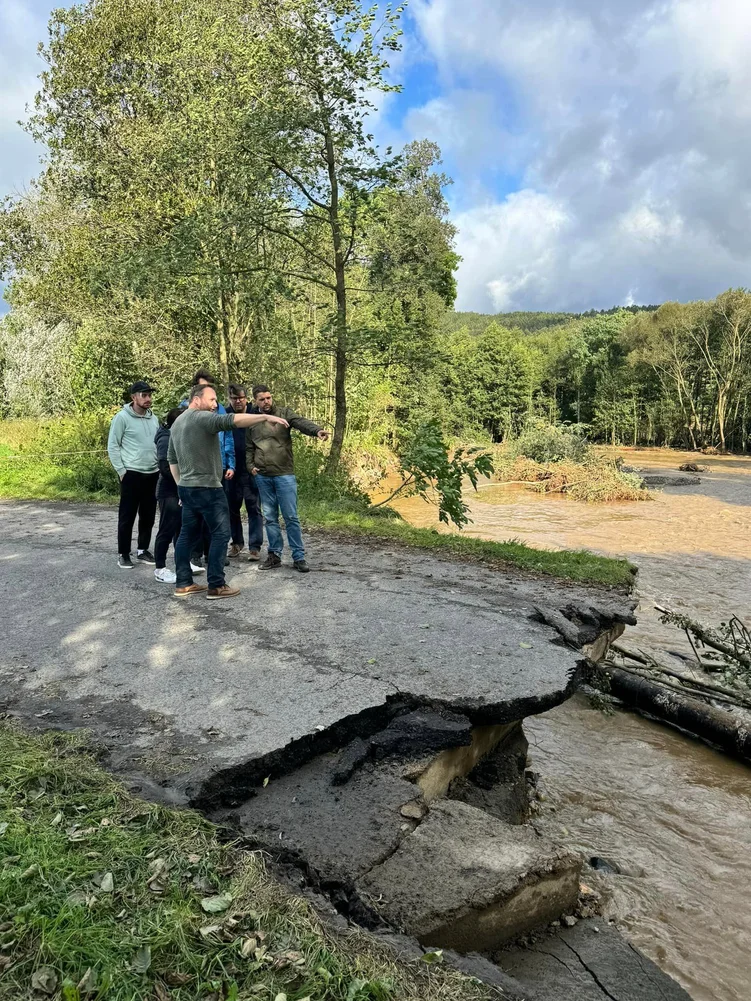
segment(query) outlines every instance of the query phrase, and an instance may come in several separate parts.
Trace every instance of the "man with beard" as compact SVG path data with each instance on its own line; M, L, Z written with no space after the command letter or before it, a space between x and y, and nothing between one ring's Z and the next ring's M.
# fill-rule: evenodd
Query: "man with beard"
M325 442L330 435L319 426L288 408L275 406L269 386L259 385L253 388L254 404L260 414L281 419L283 423L258 424L251 427L246 437L246 456L247 468L257 479L268 543L268 558L259 566L259 570L270 570L280 567L283 548L283 538L279 520L280 511L284 519L288 543L292 552L293 567L300 572L307 573L310 569L306 561L297 508L297 482L294 473L294 461L291 434L292 429Z
M260 560L260 552L263 541L263 522L260 506L259 494L255 479L248 470L246 464L246 428L234 427L232 432L234 440L235 458L235 474L233 478L225 481L230 513L231 543L228 554L230 559L237 559L244 550L245 544L242 520L242 507L244 503L248 521L248 536L249 562L256 562ZM257 413L256 409L249 404L245 387L234 383L229 385L229 412L238 413Z

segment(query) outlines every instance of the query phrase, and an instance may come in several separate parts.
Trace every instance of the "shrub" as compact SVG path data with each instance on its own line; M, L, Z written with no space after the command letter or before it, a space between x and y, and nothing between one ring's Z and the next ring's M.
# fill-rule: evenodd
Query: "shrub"
M365 507L369 506L369 498L355 484L347 472L342 468L333 476L325 472L326 454L320 447L308 439L295 434L293 440L295 470L300 497L310 501L349 501Z
M66 477L74 488L88 494L118 494L120 481L107 456L107 439L112 415L111 411L100 410L62 418L42 425L36 443L40 452L47 454L46 461L66 471Z
M613 460L590 455L584 462L578 463L565 459L544 464L523 456L513 456L505 455L496 462L496 479L502 482L522 484L537 492L562 494L575 500L590 502L637 500L653 500L649 491L643 488L641 479L638 475L621 472Z
M584 462L591 454L591 447L586 438L587 425L577 424L553 424L539 418L531 418L519 436L506 444L507 455L522 456L542 464L567 460L575 462Z

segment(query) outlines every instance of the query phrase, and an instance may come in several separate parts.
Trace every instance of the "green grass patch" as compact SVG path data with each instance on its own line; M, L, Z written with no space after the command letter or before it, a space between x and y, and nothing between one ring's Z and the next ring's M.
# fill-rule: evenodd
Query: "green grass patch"
M481 1001L493 992L448 970L421 962L400 963L363 933L335 935L324 928L306 902L289 894L270 877L259 855L218 841L216 829L195 812L170 809L138 800L95 763L80 737L52 733L31 737L15 727L0 724L0 997L13 1001L48 996L65 1001L297 1001L440 1001Z
M92 491L74 470L40 461L7 459L11 452L7 447L0 445L0 498L17 499L52 500L74 502L114 503L118 496L106 490Z
M376 513L350 505L319 501L302 501L301 516L306 524L358 536L397 542L404 545L437 552L500 567L511 567L570 581L630 589L635 580L636 567L628 561L600 556L585 550L567 550L557 551L534 548L516 540L501 542L488 541L456 533L441 533L432 529L415 528L385 508Z

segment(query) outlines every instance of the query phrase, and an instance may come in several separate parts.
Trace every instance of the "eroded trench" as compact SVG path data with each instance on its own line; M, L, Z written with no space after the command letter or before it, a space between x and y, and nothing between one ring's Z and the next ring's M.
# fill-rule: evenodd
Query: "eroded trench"
M340 915L388 939L408 955L441 949L454 964L498 988L502 997L544 1001L578 1000L644 1001L688 998L687 994L599 916L598 895L585 884L584 858L538 832L533 817L537 776L529 768L523 721L532 711L520 703L469 708L398 694L377 707L346 718L271 755L217 773L186 791L193 806L267 856L296 888L324 897ZM577 691L588 665L603 656L610 641L623 631L622 622L586 622L538 608L537 615L558 628L564 642L579 642L582 656L567 693Z

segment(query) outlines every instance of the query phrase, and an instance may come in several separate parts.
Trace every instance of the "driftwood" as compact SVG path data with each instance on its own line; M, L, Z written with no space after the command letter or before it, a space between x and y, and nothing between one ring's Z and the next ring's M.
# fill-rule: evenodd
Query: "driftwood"
M708 699L735 707L742 707L751 710L751 703L734 693L728 695L714 690L710 691L704 688L700 684L695 687L687 687L672 680L668 677L662 676L665 672L655 671L649 668L618 665L619 669L627 671L670 689L693 698ZM673 677L684 679L686 677L672 672Z
M609 692L637 711L648 714L713 743L729 753L751 762L751 729L731 713L711 706L697 698L676 691L657 680L647 678L640 674L607 664L601 664L593 670L592 683L597 683L599 674L601 688L603 674L609 684Z
M751 709L751 697L738 690L717 684L713 681L692 677L667 667L648 656L635 653L617 643L612 643L611 648L623 657L631 660L643 666L645 671L655 674L677 679L685 685L696 689L699 694L740 705Z
M751 671L751 655L739 647L738 642L734 645L725 642L698 622L664 607L656 604L655 609L661 614L663 622L669 622L684 630L687 635L691 634L704 645L712 648L743 667ZM738 620L739 627L745 631L745 626ZM736 621L735 617L731 620L731 624Z

